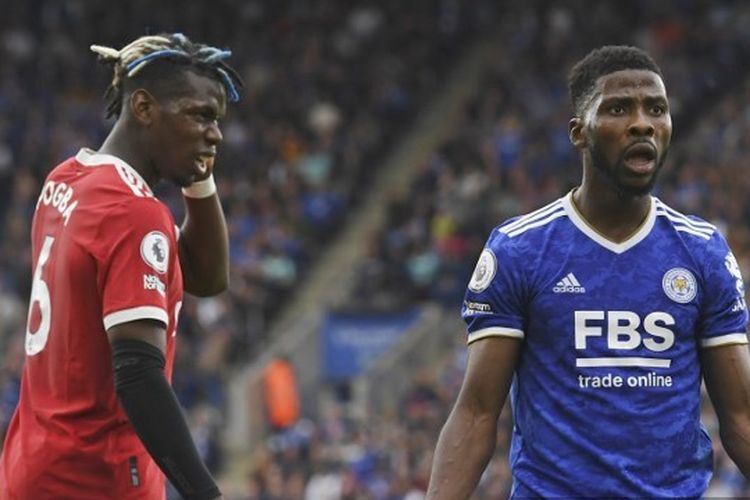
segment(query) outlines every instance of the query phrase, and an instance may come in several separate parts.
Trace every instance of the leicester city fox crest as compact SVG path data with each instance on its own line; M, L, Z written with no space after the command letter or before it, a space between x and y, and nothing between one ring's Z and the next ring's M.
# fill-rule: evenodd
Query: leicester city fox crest
M689 270L682 268L673 268L666 272L662 280L662 284L665 294L673 301L683 304L688 303L694 299L697 293L697 283L695 278Z

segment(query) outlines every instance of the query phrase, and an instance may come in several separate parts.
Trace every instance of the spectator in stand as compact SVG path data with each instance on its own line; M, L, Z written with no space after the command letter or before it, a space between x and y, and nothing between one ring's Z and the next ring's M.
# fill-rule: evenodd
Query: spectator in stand
M7 355L0 371L0 399L11 409L15 406L18 357L30 288L29 222L46 168L72 153L70 144L101 141L106 133L100 106L100 85L91 83L81 48L94 38L117 44L147 25L154 30L177 30L236 49L233 59L247 83L245 105L231 111L223 127L222 176L217 181L230 228L232 289L204 308L187 299L183 308L174 387L189 413L208 401L221 411L223 375L231 362L244 361L264 347L266 326L291 289L268 282L260 270L269 234L282 233L284 251L295 267L297 286L323 247L302 215L300 200L316 177L300 174L301 159L321 150L334 160L324 184L344 197L347 210L361 195L373 166L430 97L458 54L478 35L497 33L503 40L495 62L450 140L435 152L412 188L431 206L413 213L434 243L440 261L427 298L422 287L404 286L406 253L398 254L385 237L374 239L366 286L354 299L361 305L376 293L382 308L408 305L418 296L456 307L489 223L546 202L572 184L572 153L565 134L566 110L564 89L554 85L563 67L593 44L617 41L645 45L663 61L681 140L674 144L658 194L665 202L689 212L679 199L696 206L714 223L731 228L727 236L746 275L750 268L750 239L745 221L750 217L743 166L748 162L750 86L744 84L750 33L746 30L749 8L739 1L684 2L678 11L670 4L648 1L550 4L535 0L496 13L496 2L348 2L250 2L196 0L186 10L182 1L149 2L144 0L105 5L45 1L8 3L0 17L0 222L0 291L0 331L0 350ZM468 176L481 188L475 198L458 196L463 210L453 214L451 205L434 208L433 187L444 170L455 170L453 181L440 187L445 193L464 185ZM341 416L312 425L329 430L312 447L327 453L346 448L340 433L348 420ZM738 495L742 487L721 480L737 476L730 462L719 460L713 485ZM218 326L229 339L209 349L226 357L201 361L205 334ZM517 157L500 139L513 126L532 155ZM695 125L684 117L689 106L720 102ZM182 209L179 191L160 192L179 219ZM331 477L346 469L347 459L327 461ZM443 395L439 384L444 415L457 391ZM19 314L4 315L8 303L19 303ZM407 242L403 248L424 249L421 242ZM500 151L515 163L499 165ZM459 372L464 364L457 360L447 372ZM673 181L681 175L692 177L687 185ZM499 442L496 457L508 455ZM383 234L401 227L388 223ZM487 498L480 482L479 498Z

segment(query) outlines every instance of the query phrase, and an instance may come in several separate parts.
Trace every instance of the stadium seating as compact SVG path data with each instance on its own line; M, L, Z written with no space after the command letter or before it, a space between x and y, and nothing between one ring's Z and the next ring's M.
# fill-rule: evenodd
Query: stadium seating
M663 67L675 119L675 141L657 195L677 208L702 215L723 227L747 277L750 270L750 182L742 170L750 155L750 84L745 70L750 50L750 5L735 1L709 2L686 0L678 12L666 4L646 1L551 4L533 0L504 10L490 0L397 2L325 1L246 2L223 0L184 2L68 3L46 1L9 3L0 19L0 324L0 437L16 403L30 278L29 223L43 175L55 164L84 146L96 146L107 132L102 95L110 76L98 70L88 44L117 45L143 31L183 31L193 38L232 48L247 87L241 105L229 110L218 166L219 187L231 232L232 290L214 299L184 302L174 383L204 458L212 469L221 472L227 465L219 435L228 396L224 384L227 367L246 364L264 351L268 328L337 234L377 173L378 164L441 89L440 84L476 39L492 35L502 19L513 16L514 29L501 33L496 57L450 137L418 169L410 196L392 200L367 258L360 263L352 301L386 313L406 304L434 303L457 315L461 293L488 231L502 219L527 211L560 195L576 182L579 163L567 140L566 125L569 112L564 76L569 65L592 47L607 43L634 43L650 51ZM432 448L460 385L465 353L460 335L453 348L435 360L434 367L413 373L398 415L351 416L344 402L331 399L284 431L270 435L243 483L231 486L238 498L420 498L428 478ZM479 487L480 499L506 496L510 484L507 463L510 418L507 409L500 419L497 450ZM717 443L717 474L710 491L719 496L750 495L750 491ZM183 207L177 190L165 186L159 192L179 218ZM704 420L716 439L716 421L707 403Z

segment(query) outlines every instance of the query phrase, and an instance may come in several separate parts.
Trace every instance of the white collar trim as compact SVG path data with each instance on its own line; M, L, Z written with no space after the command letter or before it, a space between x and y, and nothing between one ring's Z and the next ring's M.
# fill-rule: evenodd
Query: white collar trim
M574 206L572 197L573 191L571 191L562 200L563 206L569 218L577 228L592 240L601 246L615 253L619 254L623 253L638 244L649 235L655 223L656 217L655 205L653 196L650 197L649 211L644 222L641 226L631 237L624 241L617 243L610 240L598 233L580 214Z
M141 187L145 187L148 194L154 196L148 184L139 173L139 172L126 162L117 156L99 153L89 148L81 148L75 157L76 161L87 167L94 167L104 165L113 165L125 170L137 180Z

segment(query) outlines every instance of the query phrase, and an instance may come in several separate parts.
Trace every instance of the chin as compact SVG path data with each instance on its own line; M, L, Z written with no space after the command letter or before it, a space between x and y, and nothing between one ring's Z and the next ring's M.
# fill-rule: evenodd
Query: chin
M617 189L621 195L630 196L642 196L650 194L652 192L656 182L656 176L652 176L647 182L637 183L633 183L617 182Z

